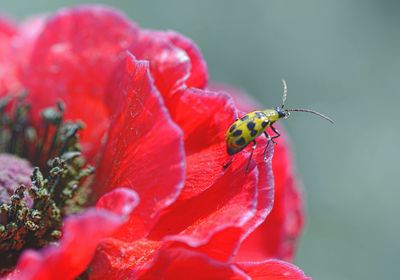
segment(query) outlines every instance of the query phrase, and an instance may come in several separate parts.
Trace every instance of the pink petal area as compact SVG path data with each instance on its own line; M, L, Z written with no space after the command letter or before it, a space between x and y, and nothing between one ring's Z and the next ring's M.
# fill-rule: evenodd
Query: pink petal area
M256 153L254 159L257 159L257 164L261 171L256 177L256 186L250 191L255 195L250 199L232 203L238 208L230 214L218 216L225 211L222 205L230 200L224 196L234 197L231 192L235 192L235 183L244 184L249 183L250 177L246 177L244 170L249 155L244 151L236 156L232 168L241 166L241 170L234 176L229 172L233 172L229 167L225 172L222 167L229 159L226 153L225 134L227 129L236 118L236 112L231 99L224 94L209 92L193 89L189 89L173 97L171 104L170 111L174 119L184 131L185 147L187 154L187 177L185 186L180 195L180 201L174 204L163 216L150 235L152 239L163 239L164 241L180 243L184 246L194 247L198 252L203 252L220 260L226 260L232 257L242 239L262 223L272 207L273 193L273 180L271 162L272 153L269 153L269 160L266 165L260 152ZM246 222L233 222L240 217L244 218ZM217 207L223 211L214 211L213 206L221 204ZM250 208L240 210L244 203ZM261 145L265 144L265 140Z
M216 180L224 174L223 166L229 161L226 151L226 144L222 142L217 144L210 146L203 150L191 154L187 156L187 176L184 189L183 189L179 198L181 200L189 199L201 193L211 187Z
M101 193L119 186L123 186L133 189L139 194L141 201L138 209L125 226L117 234L120 238L132 240L145 236L157 219L160 211L175 201L182 187L184 178L184 155L181 131L171 120L162 102L160 95L154 87L150 76L148 63L143 61L137 61L133 56L128 54L124 68L126 72L122 80L115 80L115 86L109 89L126 97L121 106L121 110L116 116L111 126L102 159L97 171L96 188L97 193Z
M246 223L254 214L256 205L257 195L257 189L258 169L254 168L246 174L243 163L246 159L245 155L238 155L237 159L226 172L224 176L220 177L209 189L190 199L178 201L166 210L162 217L150 234L149 238L156 240L163 239L163 240L184 242L190 246L195 247L210 239L214 233L219 231L225 228L235 226L239 227Z
M19 77L25 77L28 75L27 70L28 66L36 41L38 37L42 31L46 23L47 17L46 15L38 15L27 19L20 24L18 31L16 35L13 40L13 46L15 49L18 68Z
M205 91L191 88L182 92L173 99L169 109L174 120L184 131L185 147L188 154L194 153L214 144L224 142L226 132L230 125L234 122L237 117L236 109L231 98L227 94Z
M172 31L169 31L163 34L177 47L182 49L186 52L190 59L191 63L190 75L185 83L187 87L191 87L203 89L207 85L208 75L207 69L207 65L200 50L194 42L188 38L176 32Z
M183 88L190 74L190 58L185 51L175 46L164 36L162 32L145 31L141 31L139 38L129 49L138 59L150 61L150 70L155 82L156 87L165 97L173 95L177 90Z
M17 33L17 27L13 21L2 15L0 15L0 37L3 41L3 39L7 40L13 36Z
M102 242L98 248L89 269L93 272L89 275L91 280L112 279L132 279L132 274L137 274L148 266L153 260L162 246L161 242L143 239L136 240L132 242L126 242L113 238L108 238Z
M134 273L145 270L152 261L161 247L169 248L176 247L185 248L194 252L207 254L205 255L219 261L228 261L236 251L241 239L249 228L253 228L254 224L249 221L242 226L243 222L239 221L234 221L234 212L238 220L242 219L246 221L246 215L252 212L251 210L244 211L240 209L240 202L237 201L232 203L232 207L237 207L231 213L221 204L228 199L220 194L213 193L207 195L202 204L200 200L190 200L189 204L193 204L192 208L183 209L179 208L174 212L169 215L173 224L175 225L181 222L180 219L186 213L190 213L186 216L197 215L193 209L197 209L197 213L203 212L205 216L208 214L208 209L213 203L210 197L215 196L222 200L220 206L229 218L224 217L216 211L209 216L210 221L206 219L194 221L191 229L187 229L180 235L171 235L167 236L161 241L154 239L157 233L154 233L149 236L154 240L142 239L131 242L126 242L113 238L108 238L106 242L103 242L96 254L91 266L93 273L90 279L98 279L116 277L113 279L125 279L130 277ZM235 185L226 185L224 194L230 190L235 189ZM260 217L257 215L250 220L258 222ZM264 181L261 186L265 185L264 176L259 176L259 179ZM165 232L158 232L159 235L168 234ZM136 224L132 223L128 226L136 227ZM234 163L242 167L243 163ZM239 174L245 174L242 168ZM236 226L229 226L229 222L235 225ZM268 203L261 207L268 207ZM235 181L228 178L227 181ZM232 196L228 192L227 197ZM163 217L159 223L163 223ZM257 184L258 189L261 184ZM209 227L208 232L205 227ZM174 208L174 205L169 208Z
M125 216L129 215L132 211L138 204L140 200L137 194L131 190L126 188L117 188L112 191L104 195L97 201L96 206L98 208L108 210L116 214Z
M156 280L160 279L169 280L182 280L186 279L197 280L211 279L216 280L243 279L249 279L244 273L233 265L213 260L203 254L182 248L170 248L161 250L156 260L145 273L141 274L138 279L143 280Z
M41 94L50 93L59 99L69 94L71 99L78 94L86 94L101 97L105 94L105 87L112 72L124 56L124 51L136 39L138 32L137 26L119 12L105 7L92 5L65 9L61 10L48 20L39 37L32 55L30 77L27 77L29 87L37 90L42 89Z
M171 238L172 241L168 241L168 238L164 241L165 247L182 247L194 251L205 254L211 258L218 261L226 262L232 259L232 257L236 251L240 243L240 240L243 235L243 229L240 227L235 226L224 228L219 231L214 231L212 235L207 239L202 240L197 242L191 242L191 244L186 243L186 240L179 241L173 241L174 237Z
M74 119L78 118L85 122L87 127L81 134L82 144L93 143L83 151L90 154L100 145L100 141L107 127L109 116L102 103L111 74L125 56L125 51L137 37L138 31L136 25L120 13L109 8L93 5L61 10L48 20L36 42L29 65L26 70L23 80L30 93L30 97L35 105L33 115L37 117L39 111L48 106L53 106L57 100L61 99L67 104L67 117Z
M289 261L293 259L298 239L302 229L304 217L301 193L292 161L292 157L287 140L287 135L282 127L276 126L283 136L276 140L278 143L275 147L274 157L272 161L275 185L274 201L274 206L264 222L251 234L246 238L242 244L238 253L237 260L263 260L269 258L279 258ZM232 94L236 104L241 110L250 111L260 109L260 105L244 92L226 85L213 83L210 87L214 89L224 90Z
M16 60L15 54L12 48L12 40L17 32L17 28L12 22L5 18L0 16L0 97L6 94L18 94L21 89L21 85L17 75Z
M256 280L311 280L311 278L307 276L297 267L289 263L283 261L271 259L266 261L260 262L246 262L238 263L237 266L247 274L251 279Z
M273 167L275 182L274 206L271 212L266 219L243 243L239 251L237 258L239 260L262 260L268 258L279 258L289 261L293 259L298 237L300 235L303 223L303 216L302 201L296 177L295 177L288 147L283 136L277 140L278 143L275 147L275 155L273 161ZM282 128L278 128L282 133Z
M257 148L253 156L253 160L256 162L259 172L257 209L256 213L251 220L242 227L243 232L245 233L242 239L246 238L250 234L260 226L265 220L268 215L271 211L273 207L274 203L274 177L272 167L272 163L274 151L274 147L271 142L267 148L266 161L264 161L264 149L267 144L267 140L264 138L258 138L257 141Z
M165 216L159 221L154 232L149 236L154 240L142 239L128 243L111 237L101 245L90 268L96 273L92 275L93 279L99 279L113 277L120 279L128 278L132 273L144 270L156 255L161 246L167 248L178 247L185 248L194 252L202 253L215 260L225 262L232 259L243 237L265 218L261 213L266 209L270 209L271 204L268 198L269 191L261 188L266 185L265 170L262 175L258 176L259 180L257 187L264 198L257 200L266 203L258 206L256 214L244 224L247 215L251 216L252 209L242 210L241 206L242 202L237 200L231 203L232 212L228 211L229 207L222 204L232 195L228 192L235 189L235 184L226 185L220 190L224 193L209 192L201 201L200 198L189 200L186 205L191 205L191 208L174 208L175 204L169 208L176 210L167 215L171 220L171 225L165 225ZM210 215L207 217L203 217L191 222L193 224L177 235L168 235L160 241L156 240L157 234L159 239L166 234L171 234L171 232L156 232L160 224L168 229L185 222L185 212L187 217L195 219L198 214ZM222 210L209 214L209 208L214 204L210 197L215 197L220 200L219 206ZM235 181L228 177L227 181ZM220 212L226 213L225 218ZM135 227L134 222L129 225ZM241 173L245 170L241 169Z
M243 239L244 239L254 231L259 225L263 223L265 219L272 209L273 203L273 190L274 180L272 172L272 166L271 161L274 147L270 146L267 156L267 162L264 162L263 155L263 149L260 149L255 152L253 159L256 161L259 172L258 176L257 193L257 206L255 215L244 224L239 227L228 227L218 231L212 231L213 235L208 240L204 239L193 242L188 242L184 239L178 238L174 236L165 238L164 241L177 239L182 241L170 242L173 244L189 248L189 247L193 250L204 253L217 260L224 261L231 260L236 254ZM262 146L266 144L266 141L259 140L259 145ZM259 249L254 247L253 250L257 251Z
M217 178L223 175L223 166L229 161L229 157L226 152L225 135L226 131L236 118L236 110L231 99L227 95L218 93L204 91L196 89L188 89L180 93L170 100L169 109L174 120L182 129L184 133L185 150L187 155L187 177L184 189L181 194L180 199L187 199L193 197L209 188Z

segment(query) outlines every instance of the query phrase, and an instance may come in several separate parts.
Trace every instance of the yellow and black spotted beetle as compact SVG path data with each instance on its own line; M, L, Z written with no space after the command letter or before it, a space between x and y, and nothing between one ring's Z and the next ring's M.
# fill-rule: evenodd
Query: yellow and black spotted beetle
M264 149L264 160L266 161L268 147L270 143L277 144L274 140L280 136L279 131L272 125L280 119L284 119L288 118L291 112L306 112L314 114L327 120L333 124L334 123L332 119L318 112L308 109L285 109L284 107L287 95L287 85L284 79L282 80L284 92L283 91L282 105L272 109L260 110L251 112L236 120L229 128L226 133L227 152L232 158L228 163L223 166L226 168L231 164L233 156L241 151L252 142L253 143L251 153L246 168L247 172L252 156L257 144L255 139L263 133L269 141ZM266 131L269 126L275 134L272 138Z

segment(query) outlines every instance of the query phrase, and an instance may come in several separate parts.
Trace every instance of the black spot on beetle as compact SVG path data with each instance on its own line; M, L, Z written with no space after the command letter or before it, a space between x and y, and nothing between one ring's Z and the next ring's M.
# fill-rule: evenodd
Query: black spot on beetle
M235 124L234 124L230 127L229 132L232 132L236 129L237 125Z
M241 118L239 119L242 121L244 121L248 119L249 117L250 116L246 115Z
M245 141L244 137L239 138L235 143L237 144L235 145L242 146L244 145L246 141Z
M242 134L242 130L238 129L232 134L232 135L236 137L241 135Z
M262 125L263 128L267 127L267 126L269 122L267 121L263 121L261 125Z
M250 134L253 138L257 133L259 131L255 130L252 130Z
M247 127L249 130L253 130L255 126L255 123L251 121L247 123Z

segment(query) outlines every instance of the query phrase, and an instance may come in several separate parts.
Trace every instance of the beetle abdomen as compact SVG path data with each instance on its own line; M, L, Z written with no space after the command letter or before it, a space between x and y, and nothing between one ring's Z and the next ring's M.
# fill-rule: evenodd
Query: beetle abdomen
M262 133L263 133L270 123L266 115L261 111L255 111L245 115L239 119L234 122L228 130L226 135L227 147L227 151L229 155L232 155L239 152L247 146L251 142Z

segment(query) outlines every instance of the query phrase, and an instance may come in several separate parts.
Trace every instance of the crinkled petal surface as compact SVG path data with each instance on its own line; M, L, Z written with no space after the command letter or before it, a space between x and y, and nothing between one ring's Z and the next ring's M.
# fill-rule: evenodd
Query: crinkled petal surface
M271 259L266 261L260 262L243 262L236 265L245 272L251 279L256 280L311 280L311 278L307 276L297 267L289 263L278 260Z
M281 132L282 136L276 140L278 144L274 148L274 156L272 163L275 184L274 193L274 205L271 212L255 231L246 238L240 248L237 258L239 260L263 260L267 258L277 258L289 261L293 259L298 237L300 235L303 223L303 217L302 198L297 179L295 175L291 152L284 133ZM220 89L229 91L233 96L238 107L242 110L247 112L258 109L257 103L244 93L231 87L219 84L212 84L212 88ZM277 129L284 132L283 128L277 125Z
M244 224L240 226L235 226L223 228L218 231L216 230L211 230L212 234L211 238L196 242L191 242L177 241L173 244L185 247L189 247L193 250L205 253L214 259L221 261L232 261L232 259L236 254L243 239L244 239L256 229L259 225L263 223L265 219L272 209L273 197L273 190L274 178L272 172L271 163L273 151L273 147L271 146L267 155L267 162L264 163L262 149L255 152L254 157L259 171L257 189L257 205L255 214ZM259 141L260 144L266 144L266 141ZM173 236L172 238L166 238L166 240L174 240Z
M81 214L68 217L65 221L62 231L63 236L58 245L49 246L39 251L29 250L25 251L18 262L15 273L9 279L36 279L40 280L51 279L72 279L83 273L94 254L96 248L103 238L113 233L117 228L123 224L127 214L129 214L138 202L138 197L133 191L125 189L117 189L113 193L107 194L102 198L97 209L91 208L86 210ZM111 205L114 201L117 205L117 212L111 212L105 209L101 209L102 205Z
M239 226L232 226L230 227L225 227L218 230L214 230L209 237L202 240L198 240L195 242L188 242L187 240L174 237L166 238L163 243L164 243L166 247L180 247L208 255L212 259L224 262L227 262L231 260L238 247L240 244L241 237L243 236L243 228Z
M47 16L43 14L44 15L37 15L27 19L21 23L19 27L18 32L14 38L12 44L15 49L18 71L18 76L20 80L23 80L23 77L27 77L29 69L28 65L29 65L32 53L38 37L41 33L45 25L47 20Z
M190 279L197 280L211 279L215 280L240 279L247 279L245 274L234 266L229 264L212 260L206 255L181 248L170 248L161 250L156 260L144 274L140 275L139 280L155 280L159 279L172 280Z
M81 6L81 7L65 9L58 12L45 23L33 49L30 62L23 78L23 82L29 91L29 96L35 105L32 110L35 117L45 106L53 106L57 100L61 99L67 104L66 119L79 119L85 122L88 127L81 134L83 149L87 155L93 156L107 127L110 117L105 107L103 99L105 95L109 78L125 55L125 51L137 37L138 31L137 26L119 12L100 6Z
M175 91L183 86L189 75L191 66L189 57L185 51L175 46L166 38L158 35L152 31L141 31L140 33L139 40L129 49L137 58L149 61L151 73L154 78L156 87L162 92L166 93L168 95L173 94Z
M17 94L22 89L18 78L17 71L16 57L11 45L11 43L18 30L16 26L12 22L6 18L0 15L0 97L6 94Z
M158 35L161 36L165 36L174 46L184 50L189 57L191 62L190 73L185 83L188 88L196 88L203 89L206 87L208 79L207 66L205 61L201 52L195 43L188 38L177 32L171 31L166 32L159 32Z
M184 188L180 196L181 200L188 199L201 193L211 187L218 178L224 174L223 165L228 162L229 158L226 152L226 145L224 139L227 127L236 119L236 110L231 99L227 95L195 89L187 89L174 97L169 104L168 108L174 121L180 126L184 134L184 140L187 164L187 176Z
M230 168L225 171L222 167L228 160L224 138L225 130L236 117L234 105L226 95L192 89L184 92L182 96L176 97L175 108L170 111L184 132L185 148L189 154L187 158L193 157L193 167L188 163L188 176L192 176L192 184L187 178L185 186L188 195L181 195L180 199L163 211L160 219L155 225L148 238L129 243L112 237L103 243L92 264L93 270L102 271L103 275L119 275L124 278L131 271L137 269L142 270L154 257L158 249L162 246L172 247L177 246L188 249L194 252L203 253L217 260L226 261L231 258L238 246L243 236L247 235L266 216L259 214L266 209L270 209L272 204L272 185L271 164L270 160L266 163L261 159L257 166L253 163L248 174L244 170L248 157L248 153L239 154ZM138 228L138 223L130 223L131 228ZM195 165L202 165L204 173ZM214 137L205 137L211 132ZM195 186L198 178L200 187ZM199 158L205 159L202 164ZM200 186L203 181L205 186ZM262 170L260 175L258 169Z
M116 188L110 192L109 192L104 195L97 201L96 206L98 208L108 210L113 213L125 216L129 215L132 211L138 204L140 200L136 192L126 188Z
M239 156L236 163L221 177L206 191L191 199L176 202L171 206L161 218L151 233L150 238L155 239L160 239L168 235L175 235L168 238L170 240L184 240L189 244L195 244L205 239L209 239L213 233L225 227L236 226L240 226L247 222L255 213L257 194L258 169L254 168L250 173L245 173L244 164L245 158Z
M151 73L154 78L156 86L165 99L167 104L169 103L169 98L179 91L189 87L204 88L207 82L207 68L206 63L199 49L191 40L180 34L171 31L167 32L149 30L145 30L140 32L139 40L129 49L137 58L147 60L150 62Z
M272 145L268 146L266 157L266 161L264 161L264 146L265 148L268 142L264 139L260 139L257 141L259 149L255 151L253 156L258 168L259 172L258 194L257 201L257 206L256 213L242 228L244 234L242 235L241 240L245 239L255 231L265 220L270 213L273 208L274 200L274 177L272 169L272 158L274 154L274 149ZM254 250L258 250L255 247Z
M143 238L130 242L126 242L112 237L104 240L97 249L96 254L90 266L90 272L91 270L90 278L91 280L112 279L129 279L140 272L145 270L157 255L159 251L162 247L162 243L157 241L153 241Z
M248 198L248 191L242 190L241 185L245 189L251 186L253 191L258 187L258 183L247 179L247 184L237 178L227 176L227 180L237 183L225 183L217 184L203 194L191 199L176 203L169 207L166 214L159 220L149 237L131 242L127 242L113 238L109 238L102 243L91 266L93 272L92 279L99 279L106 277L118 277L115 279L124 279L135 272L144 271L156 255L161 247L179 247L189 249L194 252L203 253L207 256L216 260L228 261L236 250L241 239L249 229L254 227L254 223L250 223L250 219L259 220L254 218L254 197ZM244 161L240 165L239 174L245 174L243 169ZM247 176L256 177L255 169Z
M173 118L182 129L184 133L185 148L187 156L187 178L178 202L167 209L151 233L150 238L156 240L162 239L169 242L176 242L194 248L200 252L206 253L219 260L225 261L231 258L243 237L248 235L254 228L262 222L272 206L273 179L270 159L266 164L260 155L256 155L258 166L252 165L252 172L246 173L244 169L249 155L245 152L237 155L231 167L225 170L221 167L230 159L226 153L225 135L227 127L236 119L236 112L231 99L225 94L195 89L188 89L180 93L176 94L169 105L169 109ZM269 159L273 156L270 152Z
M136 60L132 55L128 54L123 69L124 73L121 80L115 79L115 85L110 89L125 96L119 112L113 120L101 162L97 172L97 192L101 193L119 186L123 186L133 189L139 194L141 202L134 214L118 236L126 240L132 240L143 237L147 234L163 209L175 201L183 185L184 177L184 154L181 130L172 122L159 94L153 85L153 81L150 76L148 63Z
M273 167L275 178L275 200L273 209L266 219L246 240L243 244L238 256L239 259L246 260L250 259L257 260L262 260L266 258L277 258L289 261L293 259L297 244L297 240L301 232L303 221L303 214L301 194L299 191L298 184L293 172L293 168L287 144L282 136L277 142L275 149L275 156L273 162Z

